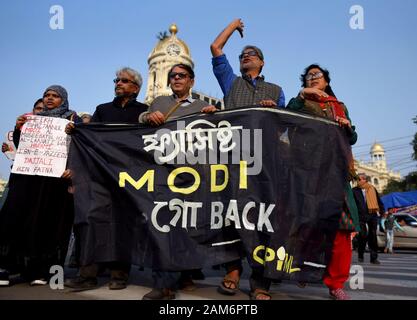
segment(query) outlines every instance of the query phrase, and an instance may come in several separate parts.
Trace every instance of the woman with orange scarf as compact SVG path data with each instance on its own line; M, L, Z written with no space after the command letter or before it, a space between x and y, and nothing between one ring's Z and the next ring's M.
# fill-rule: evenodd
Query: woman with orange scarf
M301 76L302 86L303 87L298 96L290 101L287 108L304 112L334 120L344 129L352 146L356 142L357 136L354 125L352 126L346 106L340 101L336 97L330 85L330 81L329 72L316 64L307 67ZM346 300L350 299L347 293L343 290L344 284L349 277L352 254L351 240L354 233L359 232L359 222L357 209L349 182L350 181L346 181L345 196L345 204L341 210L341 214L339 222L339 228L334 239L331 256L324 275L323 281L329 289L329 293L332 298L339 300ZM351 152L348 160L349 166L350 180L355 176L353 165L353 158Z

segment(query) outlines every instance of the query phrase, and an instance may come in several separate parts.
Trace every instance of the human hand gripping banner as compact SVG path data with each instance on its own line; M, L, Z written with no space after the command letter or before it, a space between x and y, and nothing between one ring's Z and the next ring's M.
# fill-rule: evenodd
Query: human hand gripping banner
M81 237L83 264L98 262L123 261L160 270L177 271L194 269L223 263L246 257L251 267L263 267L265 276L275 279L290 279L309 282L320 281L326 264L343 205L345 187L347 180L347 157L350 147L342 129L330 121L288 111L255 107L205 114L198 114L171 121L157 128L140 125L79 124L72 136L69 166L73 171L76 225Z

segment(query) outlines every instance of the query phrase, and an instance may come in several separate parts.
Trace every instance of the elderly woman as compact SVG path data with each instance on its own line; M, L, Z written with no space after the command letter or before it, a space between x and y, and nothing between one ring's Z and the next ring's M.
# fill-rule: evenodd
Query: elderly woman
M304 112L334 120L343 128L352 146L357 140L357 135L355 131L355 127L351 125L348 111L345 105L337 99L330 85L330 79L329 72L316 64L312 64L306 68L301 78L303 88L297 97L290 100L287 108ZM339 227L334 238L331 256L324 275L323 280L325 284L329 289L329 293L332 298L339 300L351 299L343 289L345 281L349 278L349 273L351 262L352 253L351 240L352 233L359 231L359 222L357 209L349 182L350 181L346 181L345 196L345 202L341 212L339 223ZM355 173L353 167L353 159L350 151L349 167L350 179L354 177Z
M47 284L50 267L54 265L64 265L73 219L73 197L68 191L71 173L67 169L60 178L14 174L8 197L0 213L0 285L9 285L9 272L20 273L22 277L33 285L42 285ZM44 110L37 115L62 118L78 122L81 121L74 111L69 110L67 90L60 86L54 85L47 88L43 95ZM14 133L15 143L18 146L21 126L26 122L26 115L18 117Z

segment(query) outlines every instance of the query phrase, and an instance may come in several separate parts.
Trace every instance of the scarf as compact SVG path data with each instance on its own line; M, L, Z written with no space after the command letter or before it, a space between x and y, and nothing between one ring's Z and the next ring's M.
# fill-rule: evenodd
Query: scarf
M66 89L61 86L57 85L51 85L53 86L49 86L45 91L44 94L48 91L53 91L55 92L60 96L62 100L62 104L58 107L53 109L49 109L45 108L46 109L37 115L44 116L62 118L68 119L71 116L75 113L74 111L70 110L69 109L68 95Z
M332 96L327 96L329 97L318 97L316 101L317 102L318 102L320 107L323 111L323 112L328 110L332 116L333 120L336 120L337 117L347 119L345 111L342 105L342 102L339 102L336 98Z
M305 106L309 109L315 114L329 118L335 121L337 117L347 119L345 108L343 102L338 101L336 97L330 96L326 97L312 97L305 100ZM355 171L353 156L351 149L348 152L348 173L349 171L348 180L350 181L354 180L357 176L356 169Z
M366 202L368 209L369 213L377 213L379 210L379 206L378 204L376 192L374 187L367 182L363 182L365 183L358 183L359 188L366 190L365 191L366 197Z

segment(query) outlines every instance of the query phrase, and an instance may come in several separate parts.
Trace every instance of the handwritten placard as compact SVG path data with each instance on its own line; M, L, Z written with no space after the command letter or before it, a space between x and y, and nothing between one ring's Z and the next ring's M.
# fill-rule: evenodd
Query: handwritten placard
M27 116L28 120L22 128L20 140L14 163L12 170L13 173L29 175L36 175L54 177L60 177L65 171L70 141L70 137L65 132L65 126L69 121L65 119L39 116Z

